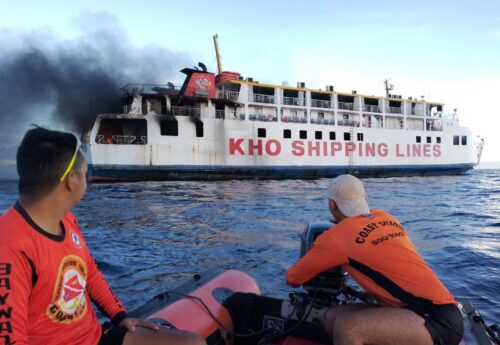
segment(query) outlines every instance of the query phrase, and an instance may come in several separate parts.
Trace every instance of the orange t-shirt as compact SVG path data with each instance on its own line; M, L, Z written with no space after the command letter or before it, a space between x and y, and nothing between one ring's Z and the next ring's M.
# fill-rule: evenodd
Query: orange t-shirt
M454 298L419 254L407 235L404 229L396 218L381 210L373 210L370 215L361 215L347 218L323 233L316 239L308 253L287 271L286 275L287 283L294 286L300 285L322 272L340 265L367 292L376 298L381 306L400 307L409 304L408 300L414 297L430 300L435 304L443 304L456 303Z
M0 343L23 345L49 344L54 345L62 344L97 345L101 336L101 326L90 303L91 298L108 316L118 320L125 316L126 311L115 296L96 265L87 247L73 214L69 213L62 218L63 234L58 236L46 232L36 225L20 205L16 204L0 217Z

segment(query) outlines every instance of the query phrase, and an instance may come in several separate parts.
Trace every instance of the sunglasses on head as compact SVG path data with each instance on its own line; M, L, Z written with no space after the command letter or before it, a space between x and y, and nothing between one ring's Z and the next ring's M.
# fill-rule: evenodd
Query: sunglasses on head
M69 163L66 170L65 171L60 180L62 182L67 176L73 167L75 163L78 152L80 147L80 143L77 137L75 136L74 135L76 144L75 145L75 150Z

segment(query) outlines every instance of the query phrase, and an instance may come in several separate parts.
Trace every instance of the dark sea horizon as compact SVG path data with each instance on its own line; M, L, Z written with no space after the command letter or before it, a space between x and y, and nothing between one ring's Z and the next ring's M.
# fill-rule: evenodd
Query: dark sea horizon
M285 297L291 289L285 284L284 273L299 257L300 237L306 223L313 221L325 221L330 218L326 203L325 192L329 179L314 180L219 181L213 182L181 181L91 184L81 204L74 209L88 244L98 265L121 300L130 309L134 309L158 293L173 288L187 280L194 274L208 270L233 268L245 271L256 279L265 295ZM462 175L422 177L364 178L370 208L384 209L399 219L418 250L455 297L470 299L489 323L500 322L500 170L475 170ZM17 200L17 185L15 181L0 181L0 214Z

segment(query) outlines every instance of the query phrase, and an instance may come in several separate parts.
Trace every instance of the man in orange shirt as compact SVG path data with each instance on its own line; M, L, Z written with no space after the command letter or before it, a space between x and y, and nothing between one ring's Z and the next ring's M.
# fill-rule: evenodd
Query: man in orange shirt
M128 317L127 312L112 291L96 265L86 244L75 217L70 210L78 204L86 191L87 164L79 148L78 140L73 134L37 128L27 131L17 152L17 168L19 176L19 200L0 217L0 344L33 345L99 345L168 344L193 345L204 345L206 341L194 334L170 330L149 322ZM112 324L101 326L91 305L91 300L112 320Z
M292 286L301 285L320 273L337 266L342 266L362 288L377 300L378 306L358 304L331 307L326 311L323 323L327 332L332 337L334 345L381 344L389 344L456 345L461 341L463 334L463 320L454 298L418 253L399 221L383 210L369 210L363 185L360 180L351 175L341 175L331 181L328 190L328 207L338 223L318 237L307 254L288 270L286 274L287 283Z

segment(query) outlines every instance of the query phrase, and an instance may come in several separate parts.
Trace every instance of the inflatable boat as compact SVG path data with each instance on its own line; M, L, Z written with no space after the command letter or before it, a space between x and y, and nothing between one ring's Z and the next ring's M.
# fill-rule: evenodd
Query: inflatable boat
M238 270L212 271L194 275L191 280L174 289L159 294L142 306L131 312L131 316L150 320L171 328L194 332L205 338L208 345L308 345L331 344L320 322L321 315L328 306L336 304L355 303L372 303L371 298L356 288L347 284L347 274L339 268L322 273L303 286L303 292L292 292L287 299L275 298L261 295L258 284L251 276ZM480 314L469 301L459 299L465 327L465 334L461 344L466 345L478 344L483 345L500 344L500 330L497 324L488 326ZM314 240L319 234L330 227L330 223L309 223L302 235L301 256L307 251Z

